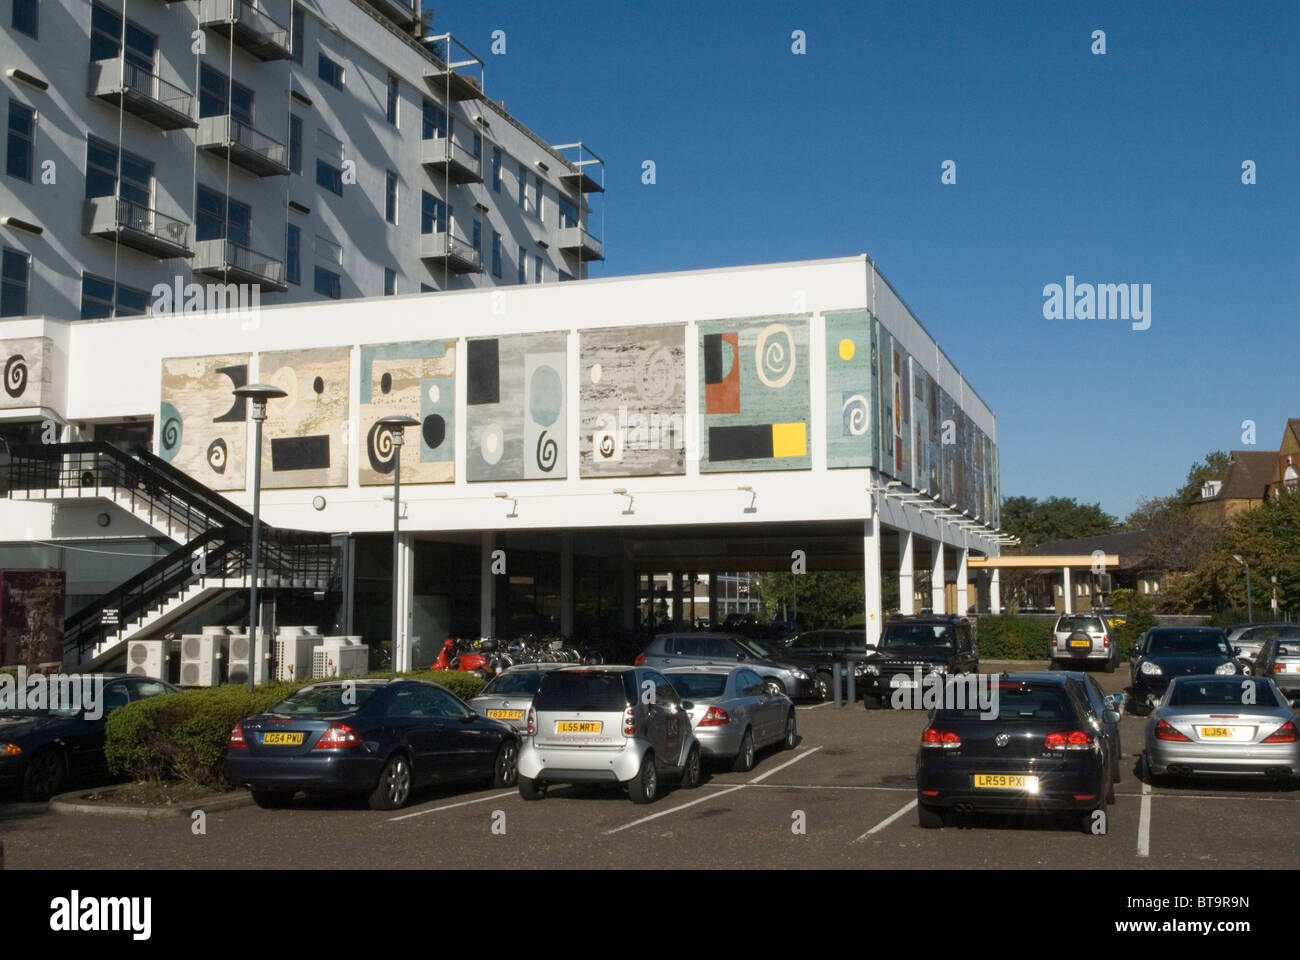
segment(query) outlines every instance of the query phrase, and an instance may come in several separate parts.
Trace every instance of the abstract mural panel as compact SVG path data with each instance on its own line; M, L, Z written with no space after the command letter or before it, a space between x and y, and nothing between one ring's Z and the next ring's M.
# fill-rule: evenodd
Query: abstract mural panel
M580 339L580 379L579 397L581 417L580 472L581 477L657 475L680 475L685 473L684 436L685 400L685 326L677 325L608 328L582 331ZM721 399L714 390L713 405L735 406L739 397L734 336L728 347L735 375L735 401ZM716 343L715 360L720 361L723 345ZM706 397L711 387L706 374ZM706 364L711 350L706 344Z
M943 389L939 387L940 407L940 421L939 428L942 465L941 472L941 492L944 505L954 505L957 501L957 464L958 460L957 429L955 405L951 397Z
M895 340L892 361L892 396L894 448L893 477L912 486L911 419L911 392L909 376L909 356Z
M895 459L894 400L892 368L893 337L877 319L874 323L877 340L875 355L877 366L877 405L880 427L878 434L878 466L884 472L893 476Z
M230 354L203 357L167 358L162 361L161 407L159 416L157 449L160 457L216 491L244 490L246 471L247 422L246 400L232 396L233 389L248 384L250 354Z
M783 318L767 320L725 320L700 323L701 472L712 472L810 468L809 324L807 318Z
M340 347L265 353L259 356L260 381L285 389L287 397L268 402L264 436L263 485L268 488L324 486L345 486L348 480L350 348Z
M873 421L878 373L874 351L874 324L866 311L826 315L827 425L827 463L830 468L868 467L876 465L876 444Z
M8 409L40 406L49 402L47 394L51 380L50 360L52 348L50 339L46 337L0 340L0 355L4 361L3 380L4 391L0 396L0 409Z
M467 411L467 479L471 481L563 478L567 477L566 340L565 333L541 333L469 340L466 345Z
M362 346L360 350L359 393L360 429L357 439L359 446L359 477L361 485L391 484L394 465L392 434L377 423L385 416L404 415L417 419L420 426L407 429L403 436L401 483L434 483L455 481L454 418L456 342L442 340Z
M912 486L918 490L926 489L930 471L928 391L928 376L923 368L913 359L911 363L912 401L911 409L913 433L913 477Z

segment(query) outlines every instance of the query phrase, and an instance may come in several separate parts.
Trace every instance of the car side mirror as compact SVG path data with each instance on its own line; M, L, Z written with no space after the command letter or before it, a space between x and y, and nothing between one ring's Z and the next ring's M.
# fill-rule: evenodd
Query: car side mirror
M1235 646L1233 649L1234 656L1242 656L1242 648L1239 646Z
M746 656L744 652L738 652L736 655L736 661L742 661L746 659Z
M1116 724L1120 722L1121 716L1116 710L1106 710L1104 713L1104 719L1107 724Z
M468 723L472 722L477 718L477 714L472 712L467 714L461 715L460 720L463 723Z

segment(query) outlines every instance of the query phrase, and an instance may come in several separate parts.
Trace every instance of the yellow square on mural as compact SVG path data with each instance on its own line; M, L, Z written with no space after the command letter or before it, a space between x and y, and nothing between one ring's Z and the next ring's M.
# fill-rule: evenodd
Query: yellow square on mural
M772 424L772 433L773 457L776 458L805 456L807 452L806 435L806 424L802 422L794 423Z

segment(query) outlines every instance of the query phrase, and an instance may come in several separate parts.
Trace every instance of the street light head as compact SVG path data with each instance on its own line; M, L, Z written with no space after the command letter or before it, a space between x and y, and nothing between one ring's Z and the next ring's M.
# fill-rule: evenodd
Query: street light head
M1244 565L1245 561L1241 555L1233 555L1233 558L1235 561Z
M378 425L395 433L399 433L407 427L419 426L420 422L418 419L404 415L391 415L380 418L377 422Z
M256 421L264 421L266 417L266 401L270 399L277 399L287 397L287 392L280 388L269 384L251 384L235 388L232 392L236 397L252 401L252 419Z

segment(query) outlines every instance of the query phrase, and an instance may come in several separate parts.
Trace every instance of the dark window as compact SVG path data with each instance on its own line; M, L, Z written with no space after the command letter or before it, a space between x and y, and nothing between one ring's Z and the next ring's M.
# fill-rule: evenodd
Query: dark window
M289 716L308 716L355 713L378 690L383 688L374 685L360 683L346 685L341 684L317 685L299 690L275 705L268 712Z
M502 278L501 235L497 232L493 230L492 245L492 275L498 278Z
M101 319L115 316L115 301L117 316L141 315L148 311L148 292L118 284L116 290L111 280L83 273L83 283L81 319Z
M398 175L392 171L388 171L386 175L385 220L393 224L397 224L398 184Z
M200 88L199 107L200 117L222 116L229 114L236 120L251 126L253 122L254 95L251 89L240 84L232 82L228 76L204 64L200 70Z
M502 169L502 152L500 148L494 148L492 158L492 187L494 192L501 193L502 179L501 175Z
M305 26L305 11L296 4L292 14L292 58L299 65L303 65L304 61Z
M303 135L303 121L301 117L291 114L289 132L289 165L292 172L301 175L302 171Z
M422 139L427 140L447 137L448 119L446 113L434 103L424 100L422 110Z
M739 651L731 641L724 637L707 637L702 640L702 655L711 659L723 660L730 659L734 660Z
M101 706L102 716L106 716L112 712L130 703L130 695L128 686L124 682L106 687L101 699Z
M670 678L673 686L680 695L687 699L707 699L719 697L724 693L727 677L725 673L710 674L704 673L696 673L688 674L675 674Z
M34 123L35 113L33 109L23 104L11 99L9 105L6 169L7 174L28 182L32 182L34 167Z
M762 678L757 674L749 670L742 670L737 673L736 680L736 687L739 692L744 693L755 687L762 688L764 685Z
M472 226L472 244L473 248L481 257L482 253L482 229L480 221L474 220Z
M1216 629L1196 629L1156 628L1148 632L1147 654L1169 654L1217 656L1230 657L1231 653L1224 632Z
M576 205L562 194L557 194L557 203L559 214L560 228L574 227L579 225L579 213Z
M526 267L527 255L525 246L521 245L519 248L518 263L518 284L526 284Z
M337 299L341 298L341 278L339 274L325 269L319 266L315 266L314 289L317 294Z
M1068 724L1077 721L1076 710L1072 699L1063 687L1010 681L1000 683L996 702L999 710L998 722L1027 722L1046 720ZM935 714L935 720L973 720L981 718L982 712L976 705L966 709L938 710Z
M126 22L124 31L122 18L116 13L98 4L93 4L91 28L91 61L96 62L117 57L123 53L122 43L125 38L125 60L150 74L154 73L156 38L130 21Z
M13 29L30 36L34 39L38 38L38 19L39 11L38 0L14 0L13 5L12 25Z
M539 284L543 282L543 261L541 255L535 255L534 260L535 273L534 282Z
M481 692L481 695L497 695L520 694L530 697L535 694L540 684L543 675L541 671L513 671L496 676Z
M654 683L655 703L661 707L671 708L680 704L680 697L674 688L663 675L653 672L647 675L647 679Z
M535 206L533 211L539 221L544 221L544 190L543 181L540 176L535 176L535 194L534 196Z
M289 224L287 228L286 243L286 278L288 283L301 284L300 258L301 250L301 231L297 225Z
M395 295L396 275L396 270L392 268L385 268L384 273L384 296L390 296Z
M1261 709L1272 709L1282 706L1272 692L1269 682L1262 678L1243 678L1238 676L1221 679L1199 678L1178 678L1175 682L1169 705L1173 707L1200 706L1241 707L1244 701L1243 691L1247 685L1253 685L1253 703Z
M428 192L422 192L421 205L421 234L446 233L447 209L445 203Z
M228 203L225 194L199 186L198 191L196 234L198 240L225 239L244 247L251 247L251 206L231 199Z
M171 692L166 685L158 681L141 679L133 682L135 689L135 699L146 699Z
M0 316L21 316L27 314L27 298L29 279L29 255L13 249L4 248L0 270L2 281L0 288Z
M482 146L482 136L475 133L473 141L473 154L475 158L481 160Z
M527 210L527 200L526 196L527 184L527 175L525 167L521 161L519 166L518 177L518 203L521 209Z
M538 711L553 710L573 710L621 712L632 702L632 697L621 673L591 672L576 673L564 671L555 671L545 676L534 700L534 706Z
M387 104L387 121L396 127L398 124L399 82L397 78L390 75L388 79Z
M337 195L342 197L342 173L341 169L330 164L324 160L318 158L316 172L316 181L319 186L329 190Z
M704 642L702 638L683 636L675 636L665 639L665 653L669 655L682 656L704 656Z
M153 165L150 161L125 151L121 152L121 179L119 188L117 175L119 159L117 147L113 144L88 138L87 154L86 199L118 195L134 204L147 209L151 206L153 178Z
M343 66L321 52L318 56L318 74L319 78L334 87L341 90L343 86Z

